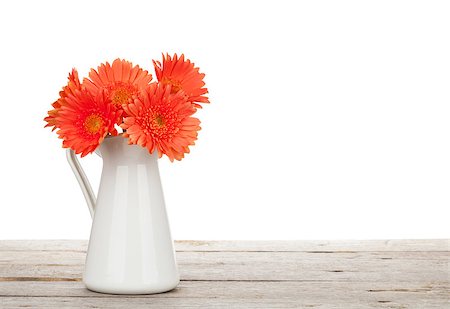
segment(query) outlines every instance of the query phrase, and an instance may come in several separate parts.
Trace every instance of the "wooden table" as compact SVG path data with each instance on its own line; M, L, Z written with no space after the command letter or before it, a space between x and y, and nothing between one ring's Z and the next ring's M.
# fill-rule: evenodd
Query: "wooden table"
M326 241L176 241L178 263L182 280L177 288L170 292L154 295L121 296L96 293L86 289L81 280L84 264L87 241L71 240L18 240L0 241L0 308L126 308L130 309L145 308L370 308L441 308L450 308L449 297L450 293L449 240Z

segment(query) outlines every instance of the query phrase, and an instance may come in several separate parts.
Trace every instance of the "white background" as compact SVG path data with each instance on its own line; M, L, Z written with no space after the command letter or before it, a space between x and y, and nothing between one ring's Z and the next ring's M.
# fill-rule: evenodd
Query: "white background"
M159 59L162 52L182 52L205 72L211 103L199 113L203 128L197 144L182 162L171 163L165 158L159 162L174 239L323 239L346 238L449 238L450 204L450 6L448 1L159 1L153 2L41 1L2 1L0 5L0 98L2 130L1 152L0 239L29 238L89 238L91 220L79 187L68 165L59 139L44 126L43 119L73 66L84 76L101 62L125 58L153 72L151 58ZM94 187L98 186L102 160L91 155L82 161Z

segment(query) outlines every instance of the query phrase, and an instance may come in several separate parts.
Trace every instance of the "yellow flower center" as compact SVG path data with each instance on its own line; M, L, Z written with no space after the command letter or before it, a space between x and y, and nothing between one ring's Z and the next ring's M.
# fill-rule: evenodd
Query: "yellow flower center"
M84 126L87 132L94 134L98 133L103 126L104 122L102 118L98 115L96 114L92 114L85 118Z
M114 90L111 95L111 99L113 104L121 106L123 104L127 103L131 96L132 95L128 89L122 88L118 88Z
M171 85L171 93L174 94L178 92L178 91L183 89L182 86L181 82L176 80L173 80L167 77L165 77L162 79L162 83L166 85Z
M154 122L156 122L157 126L161 127L164 126L164 121L161 115L157 115L159 116L155 117Z

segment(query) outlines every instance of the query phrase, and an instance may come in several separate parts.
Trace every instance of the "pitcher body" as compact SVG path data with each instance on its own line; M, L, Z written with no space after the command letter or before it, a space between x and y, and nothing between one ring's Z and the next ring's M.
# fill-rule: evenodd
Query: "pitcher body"
M119 136L105 139L98 150L103 160L103 167L101 180L93 214L93 221L87 254L83 280L88 289L99 292L118 294L146 294L163 292L175 288L179 282L179 277L160 179L157 160L157 153L150 154L146 149L137 145L128 145L126 139Z

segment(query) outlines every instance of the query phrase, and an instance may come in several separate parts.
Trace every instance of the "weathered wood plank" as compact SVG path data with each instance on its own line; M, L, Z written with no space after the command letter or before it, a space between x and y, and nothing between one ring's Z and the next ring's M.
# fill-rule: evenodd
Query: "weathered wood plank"
M253 251L328 251L333 252L352 251L356 252L375 251L450 251L450 239L435 239L433 240L335 240L327 241L329 240L268 241L209 241L181 240L175 241L175 247L177 251ZM88 240L0 240L0 251L28 251L32 250L43 251L86 251Z
M415 283L397 284L386 284L361 282L345 285L334 282L316 282L312 283L290 282L201 282L183 281L176 290L163 294L130 296L102 294L89 291L79 282L28 282L24 283L10 282L0 282L0 298L8 307L13 307L17 304L31 304L40 308L34 301L42 301L47 307L55 308L64 301L69 302L64 305L77 304L77 299L84 299L86 304L108 307L116 305L118 301L125 298L129 308L139 308L144 305L153 304L180 307L191 301L191 307L231 304L244 306L249 303L255 305L259 304L261 308L267 306L276 308L286 305L308 306L317 308L335 306L344 306L358 305L362 308L400 308L407 305L407 308L443 308L448 294L443 284L423 285Z
M436 251L432 252L418 251L401 252L395 251L375 252L371 251L367 252L345 252L341 251L337 252L300 252L290 251L282 252L270 251L258 252L214 251L196 252L198 251L181 251L176 254L179 258L180 262L189 261L200 261L208 263L212 259L218 258L228 260L232 260L239 256L250 257L254 259L258 258L262 261L270 260L280 258L285 258L289 261L308 260L351 259L386 260L390 259L401 260L433 260L442 261L450 258L450 251ZM82 251L0 251L0 265L4 264L8 265L13 264L38 264L44 261L48 264L84 264L86 252Z
M448 278L448 266L450 258L450 252L361 252L319 253L297 252L177 252L177 258L182 280L248 280L317 281L331 280L336 281L363 281L406 282L411 280L425 282L429 280L444 281ZM28 252L2 251L0 255L0 281L10 280L14 277L27 278L56 278L68 280L81 278L84 267L85 252L43 252L38 251Z
M153 295L126 296L95 293L85 289L81 282L27 282L19 284L15 282L4 282L0 284L1 295L0 299L5 308L13 308L20 305L27 305L33 308L83 307L96 306L107 308L142 308L153 305L174 307L203 308L231 305L241 308L259 308L290 308L300 307L321 308L365 308L444 308L448 300L448 291L444 285L437 284L431 285L424 285L416 283L396 284L384 284L363 282L346 285L335 282L315 282L311 283L287 282L202 282L184 281L180 283L179 287L171 292Z
M124 297L118 298L100 298L68 297L4 297L1 299L3 308L14 309L22 308L26 307L33 308L59 309L64 308L100 308L125 309L164 308L235 308L252 308L259 309L264 308L271 309L278 308L282 309L301 308L351 309L371 309L375 308L404 309L443 309L448 308L448 302L441 299L415 299L411 301L407 298L403 301L398 301L390 297L386 299L380 298L380 300L367 300L358 298L339 300L339 295L335 295L336 299L326 299L320 302L320 295L315 299L293 299L289 298L285 299L279 298L275 299L241 298L226 299L211 297L205 298L201 297L189 298L149 298L145 297L137 298Z
M151 298L191 298L200 297L207 298L213 296L217 298L238 298L243 299L247 298L270 299L285 298L316 299L319 295L321 299L335 299L336 294L342 294L339 299L351 299L357 296L362 299L373 300L373 298L388 299L390 294L397 294L396 299L412 300L425 299L435 300L448 298L448 285L443 282L435 282L428 284L413 282L400 283L358 282L352 282L344 284L340 282L293 282L255 281L251 282L241 281L182 281L176 289L171 292L144 296ZM9 282L0 282L0 297L9 296L18 297L22 296L49 297L94 297L98 298L119 297L124 297L123 295L113 295L93 292L85 288L83 283L79 281L27 281L21 282L11 281ZM142 295L134 296L130 295L125 297L141 299Z

